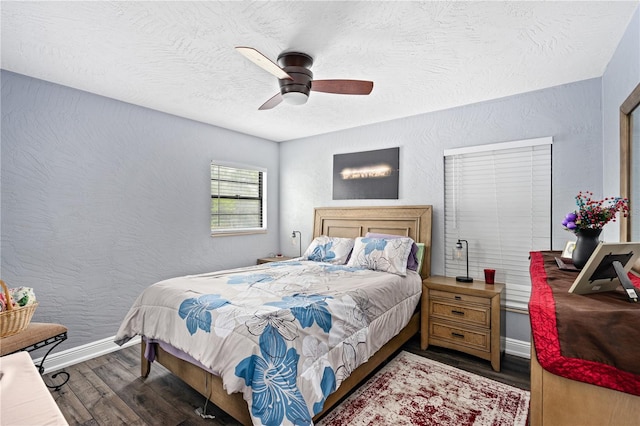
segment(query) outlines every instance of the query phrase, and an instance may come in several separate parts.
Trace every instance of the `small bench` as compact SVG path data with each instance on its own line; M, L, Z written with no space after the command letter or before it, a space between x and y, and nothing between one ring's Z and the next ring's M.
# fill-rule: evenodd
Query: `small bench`
M46 358L53 349L62 342L67 339L67 333L68 329L63 325L52 323L39 323L31 322L24 330L16 334L6 337L0 339L0 356L3 356L23 351L31 352L46 346L52 345L46 353L37 367L40 374L44 374L44 363ZM54 379L60 374L65 375L64 381L58 385L51 386L47 384L48 387L58 391L69 379L69 374L66 372L60 372L50 376Z

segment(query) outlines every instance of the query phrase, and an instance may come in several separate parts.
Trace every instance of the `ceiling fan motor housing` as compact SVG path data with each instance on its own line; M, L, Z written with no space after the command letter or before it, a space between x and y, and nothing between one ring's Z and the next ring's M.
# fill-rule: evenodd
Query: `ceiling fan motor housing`
M313 78L313 74L308 68L313 64L313 59L309 56L303 53L293 52L286 52L279 55L278 60L284 71L292 77L292 80L284 79L279 79L280 91L285 100L291 103L300 104L305 103L309 95Z

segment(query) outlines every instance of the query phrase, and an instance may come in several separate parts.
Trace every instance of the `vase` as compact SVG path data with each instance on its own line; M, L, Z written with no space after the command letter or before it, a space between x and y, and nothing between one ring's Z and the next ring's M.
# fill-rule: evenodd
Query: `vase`
M572 255L573 264L578 269L582 269L586 264L599 243L599 237L603 229L596 229L588 228L584 229L576 230L577 241Z

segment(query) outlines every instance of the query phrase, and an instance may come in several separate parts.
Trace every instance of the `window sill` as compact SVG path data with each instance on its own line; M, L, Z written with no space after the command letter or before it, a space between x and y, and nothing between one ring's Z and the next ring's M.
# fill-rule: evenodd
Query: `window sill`
M268 233L266 229L237 229L239 230L217 231L211 231L211 237L239 236L242 235L265 234Z

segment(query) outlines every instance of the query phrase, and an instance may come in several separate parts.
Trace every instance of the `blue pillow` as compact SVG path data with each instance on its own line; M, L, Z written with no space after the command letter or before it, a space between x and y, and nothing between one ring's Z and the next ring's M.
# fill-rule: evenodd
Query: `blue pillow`
M303 258L314 261L321 262L325 262L342 265L346 263L353 248L354 243L354 239L350 238L344 238L323 236L319 236L314 239L304 253Z

